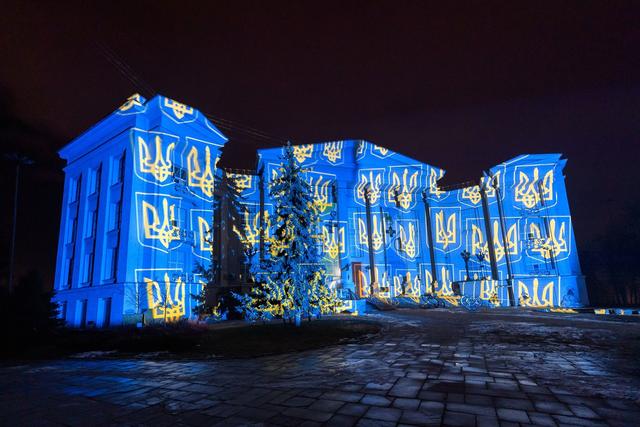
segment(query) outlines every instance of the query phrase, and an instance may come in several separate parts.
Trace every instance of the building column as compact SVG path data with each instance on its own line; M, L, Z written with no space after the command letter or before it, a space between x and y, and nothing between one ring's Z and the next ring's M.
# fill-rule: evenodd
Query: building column
M487 239L487 244L488 248L491 273L492 280L499 280L499 276L497 266L494 241L494 237L492 233L491 220L487 197L486 192L481 181L480 183L480 192L482 200L483 216L484 220Z
M373 249L372 236L372 221L371 216L370 189L371 188L367 187L364 193L365 197L365 207L366 215L367 231L368 249L369 255L370 277L370 295L373 296L376 284L375 265L375 258Z
M437 275L435 263L435 255L433 234L432 230L431 215L431 210L430 205L427 198L426 189L422 193L422 199L423 201L426 220L427 232L430 260L430 266L432 277L431 289L435 294L435 289L434 284L437 280ZM426 280L425 285L426 287Z
M507 240L506 226L504 220L504 214L501 197L501 190L497 179L489 171L489 177L490 175L492 185L495 190L499 216L499 221L503 243L505 247L505 259L507 270L507 278L509 305L512 306L517 306L517 301L515 300L513 286L513 281L510 258L508 250L506 250Z

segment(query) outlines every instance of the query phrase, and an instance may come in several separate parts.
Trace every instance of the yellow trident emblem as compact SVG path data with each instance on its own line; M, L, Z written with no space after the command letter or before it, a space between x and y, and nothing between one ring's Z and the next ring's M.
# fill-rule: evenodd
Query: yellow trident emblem
M417 247L415 239L415 227L413 223L409 222L407 228L407 232L401 224L399 224L399 237L401 246L401 250L410 258L415 258L417 251Z
M194 111L193 108L179 102L172 100L168 98L165 98L164 105L172 110L176 118L181 119L187 114L191 115Z
M331 182L330 180L326 180L323 184L323 177L319 175L314 185L314 178L310 176L309 183L313 189L313 196L316 210L320 213L324 213L333 203L329 203L329 186Z
M389 153L389 149L373 144L372 151L377 151L380 155L385 156Z
M175 147L175 143L171 143L167 147L163 157L162 142L160 136L155 136L155 158L151 153L146 141L140 136L138 136L139 168L141 173L149 173L153 175L158 182L163 182L172 174L172 166L171 155Z
M441 296L452 296L454 295L452 287L452 281L450 271L443 266L441 269L441 282L439 287L436 281L436 295Z
M500 300L498 296L498 281L492 280L480 280L480 287L479 298L483 300L488 301L495 306L500 306Z
M198 228L200 237L199 242L200 251L205 251L212 252L212 246L211 239L212 241L211 231L211 227L205 218L198 216Z
M176 321L185 315L185 284L179 276L175 282L173 292L171 290L172 285L168 273L164 274L164 290L162 290L160 284L150 278L143 278L146 285L147 299L148 306L154 319L164 319L168 321Z
M433 281L433 277L430 271L426 270L425 271L425 291L428 295L433 293L433 285L432 287Z
M518 281L518 298L521 306L528 307L552 307L553 305L554 282L552 281L546 284L539 294L539 283L538 278L534 278L531 285L531 289L523 281Z
M438 186L437 181L444 176L444 171L440 169L440 174L436 173L436 170L432 168L429 175L429 193L436 196L436 197L440 197L445 191L440 190Z
M374 171L369 171L368 176L364 173L361 174L360 180L356 188L356 195L359 200L365 201L365 192L369 190L369 203L374 204L379 200L381 193L380 187L382 183L382 176L381 172L377 172L374 176Z
M494 219L493 224L494 249L495 251L496 261L501 261L504 257L507 251L511 255L517 255L518 251L517 240L517 224L513 224L507 231L507 236L506 248L504 242L502 242L499 236L501 236L498 221ZM484 235L482 229L474 224L472 224L472 236L471 253L479 253L488 254L488 242Z
M411 272L408 272L403 275L399 275L393 276L394 292L395 296L406 296L412 298L416 298L420 296L420 285L419 280L417 276L412 279Z
M462 192L461 197L464 199L468 200L474 205L478 204L481 200L482 200L480 191L480 187L476 185L476 186L467 187L462 189Z
M140 94L136 93L126 99L128 100L123 104L123 105L119 107L119 111L126 111L130 109L135 106L142 106L142 98Z
M378 286L378 296L385 298L389 298L390 294L391 284L387 272L383 272L382 276L380 279L379 270L375 265L374 268L374 279ZM370 289L371 285L370 281L370 277L368 273L360 269L358 273L359 278L360 288L360 297L364 298L370 296Z
M196 187L201 189L202 193L209 197L213 196L214 186L214 177L211 165L211 156L210 149L207 145L205 148L205 154L204 169L201 165L199 158L199 153L196 147L192 147L187 157L188 177L188 185L192 187Z
M469 187L462 188L461 198L469 201L473 205L477 205L482 200L481 191L480 192L481 187L477 185ZM487 198L491 197L495 197L496 191L494 187L490 185L486 185L491 181L492 177L482 177L480 185L484 188ZM496 180L499 180L500 174L499 170L494 176Z
M418 179L418 171L414 172L408 179L409 173L409 169L405 168L402 174L402 182L401 182L397 172L393 172L392 179L392 184L388 191L388 200L395 200L400 207L404 209L409 209L413 200L413 193L416 189L418 185L417 181ZM407 177L409 182L407 184Z
M252 219L249 211L244 211L244 239L241 232L234 226L234 232L242 239L243 237L243 243L248 246L254 246L260 242L260 217L259 212L255 212ZM263 211L264 219L264 237L267 242L269 239L270 219L268 211Z
M558 232L556 233L557 224L555 219L551 219L549 223L549 236L545 238L541 238L542 234L538 225L532 222L529 227L531 236L533 234L535 245L531 250L538 253L547 260L569 250L565 236L565 223L562 221Z
M342 158L343 141L333 142L325 143L323 149L323 154L331 163L335 163Z
M457 241L456 218L456 212L449 215L446 221L446 229L445 226L444 212L442 210L435 215L436 223L436 242L442 244L442 248L445 249L451 244L455 244Z
M345 227L339 227L337 232L331 227L322 226L322 230L323 244L323 248L324 252L328 254L331 259L337 259L339 254L345 252Z
M241 192L247 189L251 188L252 182L252 176L250 175L227 173L227 176L234 181L236 188Z
M378 215L372 215L372 225L371 236L372 246L374 251L378 251L382 246L384 242L382 233L384 232L384 219L378 221ZM359 243L364 246L368 248L368 239L367 228L365 220L358 218L358 233Z
M180 239L179 232L180 230L177 224L175 216L175 204L168 205L168 198L162 198L162 221L160 218L156 207L145 201L142 201L142 211L144 234L145 238L153 240L159 240L164 247L168 249L171 242Z
M553 170L549 170L545 175L540 185L539 170L536 166L533 171L533 177L530 179L528 175L521 171L519 174L519 181L515 188L515 201L520 202L527 208L534 208L541 200L548 201L553 200L553 181L554 179Z
M296 159L299 163L303 163L307 159L312 157L314 147L313 144L308 144L306 145L301 145L293 146L293 154Z

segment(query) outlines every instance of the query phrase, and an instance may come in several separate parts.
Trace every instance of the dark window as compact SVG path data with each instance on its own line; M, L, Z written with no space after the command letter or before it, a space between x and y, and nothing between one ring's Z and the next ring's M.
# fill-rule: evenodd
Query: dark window
M89 212L88 217L86 233L86 237L94 237L96 236L97 224L98 214L97 210L93 210Z
M80 175L76 178L71 178L69 181L69 203L71 203L75 202L79 199L81 187L81 175Z
M93 274L94 268L94 253L92 252L88 252L85 256L84 274L83 275L82 282L84 283L88 283L92 281Z
M125 153L113 159L112 168L111 181L112 185L115 184L120 183L124 181L125 165Z
M98 193L100 189L101 170L101 166L99 166L95 169L90 169L89 174L89 193L90 195Z
M73 272L74 266L74 253L75 251L73 247L71 250L71 256L68 260L67 281L67 287L70 288L72 287Z
M80 316L79 320L78 325L81 329L86 327L87 313L87 309L88 301L89 300L85 299L84 300L80 300Z
M67 301L64 301L60 303L59 314L59 318L62 320L66 320L67 316Z
M104 301L104 316L102 326L104 328L108 328L110 325L111 307L112 299L110 298L105 298Z
M118 254L118 247L114 248L108 248L106 252L105 267L106 275L105 279L113 279L115 282L117 270Z
M187 176L187 173L185 169L179 166L175 165L173 165L173 176L175 180L182 181L186 180Z

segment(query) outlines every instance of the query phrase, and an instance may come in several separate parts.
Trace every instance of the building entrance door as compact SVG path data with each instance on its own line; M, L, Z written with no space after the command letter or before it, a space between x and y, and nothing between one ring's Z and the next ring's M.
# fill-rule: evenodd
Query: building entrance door
M365 282L364 276L362 269L362 263L358 262L353 262L352 267L353 281L355 285L357 297L362 298L366 297L368 294L368 289L366 288L367 284Z

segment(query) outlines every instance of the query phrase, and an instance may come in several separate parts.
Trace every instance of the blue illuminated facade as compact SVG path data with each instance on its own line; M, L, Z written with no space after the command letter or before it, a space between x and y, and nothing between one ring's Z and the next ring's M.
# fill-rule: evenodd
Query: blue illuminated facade
M445 190L437 185L445 171L366 141L348 140L294 146L295 159L304 166L322 219L317 246L323 254L328 283L340 294L347 310L362 311L366 297L418 299L431 293L456 306L461 295L469 295L494 306L577 307L588 303L584 280L580 270L562 170L566 162L559 154L522 155L483 172L476 183ZM134 94L120 108L59 151L67 162L55 285L63 316L70 325L83 326L93 321L98 327L116 324L174 320L192 316L193 298L203 284L194 271L195 262L208 263L211 257L212 201L217 162L227 138L198 110L159 95L148 101ZM247 209L243 226L244 245L255 247L252 263L269 256L269 247L279 243L271 238L271 219L274 207L268 195L268 182L279 173L281 148L259 150L256 171L224 172L234 175ZM246 269L222 273L222 286L248 286Z

